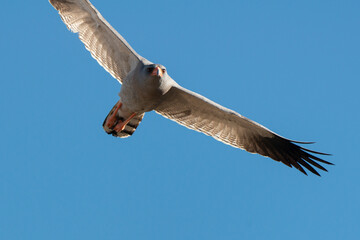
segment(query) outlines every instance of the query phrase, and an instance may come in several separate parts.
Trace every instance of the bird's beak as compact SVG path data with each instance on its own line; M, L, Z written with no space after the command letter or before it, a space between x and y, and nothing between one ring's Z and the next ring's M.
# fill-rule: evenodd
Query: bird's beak
M151 75L154 76L162 77L163 75L162 69L158 66L155 68L154 67L153 73L152 71Z

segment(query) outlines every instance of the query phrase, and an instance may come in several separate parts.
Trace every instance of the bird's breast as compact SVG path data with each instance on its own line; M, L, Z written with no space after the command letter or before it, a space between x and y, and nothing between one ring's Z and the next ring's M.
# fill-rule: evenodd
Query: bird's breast
M134 112L146 112L151 111L157 107L161 100L163 94L161 89L155 87L143 85L135 84L129 84L124 82L122 86L121 90L119 94L122 103L129 109Z

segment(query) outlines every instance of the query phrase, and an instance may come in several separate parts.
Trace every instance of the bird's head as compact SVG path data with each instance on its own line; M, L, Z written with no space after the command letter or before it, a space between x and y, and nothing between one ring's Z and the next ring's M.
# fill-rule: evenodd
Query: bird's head
M158 80L162 78L167 74L166 69L165 67L159 64L148 64L150 65L145 65L143 71L144 69L144 74L148 77L149 77L155 80Z
M147 88L148 89L155 89L156 91L167 92L174 82L170 77L167 72L166 68L163 65L150 63L146 63L141 66L138 67L134 72L134 74L132 78L140 85Z

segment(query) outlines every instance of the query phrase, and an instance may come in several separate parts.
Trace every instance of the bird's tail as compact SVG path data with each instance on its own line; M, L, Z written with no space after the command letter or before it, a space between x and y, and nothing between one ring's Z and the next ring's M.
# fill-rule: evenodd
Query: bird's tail
M145 113L143 113L133 116L127 124L120 130L116 128L117 124L122 123L128 119L128 118L132 115L127 112L122 110L118 105L122 102L118 101L111 110L105 119L103 123L103 127L106 132L106 133L111 134L116 137L117 137L123 138L131 136L133 134L143 118Z

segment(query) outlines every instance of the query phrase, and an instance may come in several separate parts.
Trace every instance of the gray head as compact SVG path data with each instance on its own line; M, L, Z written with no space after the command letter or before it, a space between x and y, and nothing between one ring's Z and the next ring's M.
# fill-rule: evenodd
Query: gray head
M163 77L163 76L167 74L166 69L163 65L157 64L146 64L143 66L142 73L143 75L147 77L145 78L150 78L154 80L158 80Z
M166 69L163 65L159 64L155 64L150 62L147 62L140 65L140 63L137 67L133 72L133 75L129 78L133 80L133 84L137 84L140 88L140 86L148 90L152 89L160 92L163 93L167 92L173 84L174 82L169 76Z

